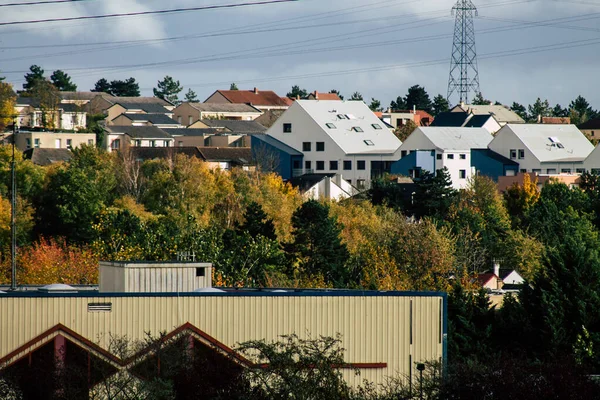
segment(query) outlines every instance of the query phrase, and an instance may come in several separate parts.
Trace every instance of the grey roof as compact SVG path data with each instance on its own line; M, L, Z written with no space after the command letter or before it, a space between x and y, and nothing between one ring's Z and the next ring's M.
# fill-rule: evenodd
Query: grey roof
M167 110L163 105L155 103L143 103L122 101L118 100L113 104L118 104L128 110L137 110L137 109L145 111L147 113L161 113L163 114L168 113L172 113L172 111Z
M156 97L136 97L126 96L120 97L112 96L114 97L109 99L114 103L121 103L123 102L141 104L157 104L165 106L173 106L173 104L163 99Z
M57 162L67 162L72 159L72 155L71 151L67 149L45 148L33 148L26 150L23 154L25 159L30 159L34 164L44 166L50 165Z
M443 150L459 150L463 151L473 149L478 149L487 148L488 144L492 141L493 137L488 131L482 128L446 127L418 127L405 141L400 149L408 148L412 148L412 143L419 134L423 135L437 148ZM414 134L415 138L411 139Z
M195 157L201 159L201 155L197 147L130 147L129 149L134 159L138 159L144 160L155 159L170 158L177 154L183 154L189 157Z
M432 127L462 127L469 114L465 112L443 112L438 114L430 125Z
M119 116L124 116L132 121L147 121L155 125L179 125L179 123L166 115L165 114L155 113L142 114L138 113L124 113ZM118 116L114 119L119 118Z
M220 112L227 113L225 112L248 113L262 113L258 109L247 104L219 103L189 103L192 107L200 111L207 112Z
M85 113L86 111L84 107L82 106L78 106L77 104L69 103L62 103L58 105L58 108L63 110L65 112L76 112Z
M286 110L272 109L274 110L269 110L264 112L262 115L255 119L255 122L259 123L267 128L270 128L284 112Z
M172 138L168 133L157 127L153 126L106 126L105 130L112 133L122 133L126 134L131 137L137 139L168 139Z
M66 112L86 112L85 107L83 106L78 106L77 104L69 103L60 103L56 102L56 110L61 109ZM35 108L40 108L40 102L37 98L31 97L21 96L17 98L16 103L18 105L29 105Z
M97 92L73 91L60 91L59 93L60 97L64 100L83 100L90 101L95 97L103 94L107 96L114 97L106 93Z
M193 128L189 129L173 128L162 128L162 130L168 133L173 136L202 136L214 134L218 133L222 133L223 131L216 128Z
M254 138L264 142L266 144L274 147L281 151L291 155L299 156L303 156L303 153L302 153L282 142L278 140L267 134L263 135L252 135Z
M464 127L482 127L487 123L490 118L495 118L491 115L487 115L481 114L483 115L473 115L464 125Z
M450 111L455 112L460 112L462 111L475 114L476 115L493 115L499 123L511 123L522 124L526 122L517 114L511 110L507 107L502 105L457 105Z
M489 146L493 149L494 142L502 143L505 135L512 133L518 137L521 141L535 156L541 162L564 161L579 161L585 159L594 149L594 147L575 125L515 124L507 124L496 135L495 139Z
M205 161L212 161L216 162L220 161L227 162L231 162L240 165L249 165L252 161L252 150L248 147L199 147L198 149Z
M210 127L219 128L224 128L228 129L233 133L261 133L266 132L266 128L260 124L254 121L227 120L212 120L204 119L200 121Z

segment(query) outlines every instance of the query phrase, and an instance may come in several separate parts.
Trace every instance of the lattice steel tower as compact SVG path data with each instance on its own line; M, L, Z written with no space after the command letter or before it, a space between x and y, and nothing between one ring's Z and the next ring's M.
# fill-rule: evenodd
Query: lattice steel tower
M448 88L448 102L454 93L458 93L460 98L459 101L468 104L469 98L469 92L479 93L479 81L475 43L475 34L473 18L478 15L477 9L471 0L458 0L452 9L452 14L456 16L450 70Z

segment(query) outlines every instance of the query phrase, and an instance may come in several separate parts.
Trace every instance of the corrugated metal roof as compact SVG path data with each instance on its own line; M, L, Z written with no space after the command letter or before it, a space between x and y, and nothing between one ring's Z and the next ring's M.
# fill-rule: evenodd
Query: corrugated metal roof
M413 134L419 131L429 139L435 147L444 150L459 150L482 149L487 148L488 144L492 141L493 137L488 131L482 128L445 127L433 127L418 127Z
M496 138L500 138L504 135L511 132L519 138L523 143L535 156L540 162L561 161L580 161L586 158L595 148L583 134L575 125L554 125L532 124L507 124L496 134Z
M347 154L392 154L400 147L401 142L368 107L363 101L297 100L292 107L301 107L336 144ZM327 128L327 123L334 124L335 128ZM365 141L369 141L373 145L368 145ZM374 125L380 128L376 129Z

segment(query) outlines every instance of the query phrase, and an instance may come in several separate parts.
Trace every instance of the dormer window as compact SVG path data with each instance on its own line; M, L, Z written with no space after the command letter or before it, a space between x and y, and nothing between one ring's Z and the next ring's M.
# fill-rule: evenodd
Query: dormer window
M352 128L352 131L359 132L365 132L362 130L363 129L357 126L356 126Z

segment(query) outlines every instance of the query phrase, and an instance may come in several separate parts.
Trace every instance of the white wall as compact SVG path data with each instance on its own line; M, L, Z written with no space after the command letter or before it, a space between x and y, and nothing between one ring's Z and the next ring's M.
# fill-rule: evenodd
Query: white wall
M511 159L510 149L515 149L517 158L512 158L512 160L519 163L519 171L526 170L525 172L533 172L533 170L541 170L542 173L546 173L538 159L510 129L505 128L500 131L488 146L489 149L509 159ZM524 150L524 157L519 159L519 149Z

